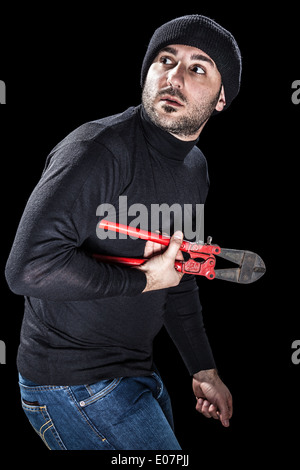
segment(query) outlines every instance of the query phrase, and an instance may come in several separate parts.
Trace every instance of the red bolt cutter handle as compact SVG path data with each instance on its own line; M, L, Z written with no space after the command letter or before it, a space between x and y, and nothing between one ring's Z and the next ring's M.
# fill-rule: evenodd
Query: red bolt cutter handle
M187 261L175 261L174 267L178 272L201 275L205 276L209 279L214 279L215 275L214 269L215 263L215 259L212 253L220 253L220 248L215 245L207 245L200 243L193 243L183 240L180 249L182 251L188 252L191 258ZM103 219L98 226L105 230L110 230L114 231L138 238L155 242L165 246L168 246L170 242L170 237L166 237L159 234L112 222ZM138 266L144 263L147 259L126 258L95 254L94 258L98 259L105 262L124 264L130 266ZM205 258L202 262L194 261L196 257Z
M99 227L105 230L111 230L116 232L121 233L138 238L155 242L165 246L168 246L170 242L170 237L162 236L162 235L140 229L113 222L104 219L100 222ZM191 257L202 257L202 254L219 254L221 250L219 246L215 245L210 245L204 244L199 242L193 243L183 240L181 245L180 250L185 252L190 253Z
M191 274L202 275L210 279L215 279L214 265L215 267L215 257L209 257L206 261L200 263L191 259L186 262L182 261L175 261L174 266L177 271L182 273ZM111 256L107 255L95 254L92 256L102 262L123 264L132 267L139 266L149 260L147 259L143 259L120 257Z
M147 259L130 258L124 257L118 257L107 255L97 254L93 254L93 258L97 259L104 262L111 263L115 263L122 264L130 266L138 266L143 264Z
M170 237L162 236L162 235L140 229L133 227L127 226L122 224L111 222L104 219L100 222L99 227L106 230L111 230L116 232L121 233L138 238L155 242L165 246L168 246L170 242ZM180 250L185 251L188 247L189 242L183 241Z

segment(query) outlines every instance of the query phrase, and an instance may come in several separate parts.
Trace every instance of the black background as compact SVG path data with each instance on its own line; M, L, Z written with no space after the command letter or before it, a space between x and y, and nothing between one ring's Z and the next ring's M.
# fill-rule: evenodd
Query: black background
M252 459L258 462L269 462L283 456L286 464L295 458L297 446L297 424L299 420L299 366L291 362L292 342L300 337L297 305L298 175L300 105L292 104L292 82L299 78L299 7L285 5L268 8L252 3L220 8L215 2L203 7L196 2L189 2L186 7L157 4L84 5L59 8L50 3L43 7L5 12L1 34L1 66L0 79L5 81L7 89L7 105L1 107L1 269L2 273L26 201L39 179L48 152L67 134L82 123L119 112L140 102L139 74L146 48L154 29L174 17L194 13L210 16L232 32L239 43L243 57L242 89L238 97L227 111L211 119L201 135L199 145L208 160L211 185L205 211L205 234L222 247L246 249L257 252L265 261L268 273L255 284L242 286L215 280L198 279L207 330L221 377L233 393L234 413L229 429L224 429L219 422L205 419L196 412L190 378L177 352L163 330L155 341L155 359L172 398L177 436L185 453L189 453L194 462L201 463L205 457L228 464L239 463L241 468ZM1 274L1 300L0 339L6 343L7 365L0 365L1 401L1 447L14 459L11 443L25 459L33 455L44 457L47 450L31 429L20 407L15 361L23 310L23 299L10 292Z

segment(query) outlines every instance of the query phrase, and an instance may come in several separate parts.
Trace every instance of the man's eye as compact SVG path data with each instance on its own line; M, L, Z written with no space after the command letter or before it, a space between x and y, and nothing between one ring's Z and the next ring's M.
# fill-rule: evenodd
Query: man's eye
M196 73L197 74L205 74L205 70L201 67L199 66L194 66L192 69L192 71Z
M162 57L161 58L161 63L165 64L166 65L170 65L172 64L172 60L169 58L164 56Z

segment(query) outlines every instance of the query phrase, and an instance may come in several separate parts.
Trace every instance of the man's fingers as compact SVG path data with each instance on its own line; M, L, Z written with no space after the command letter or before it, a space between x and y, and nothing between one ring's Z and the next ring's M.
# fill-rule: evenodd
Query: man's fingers
M159 243L148 240L145 245L144 254L144 258L149 258L155 255L162 254L168 247ZM179 251L178 255L176 259L181 260L183 259L182 253ZM162 235L167 238L169 238L169 235L163 231ZM159 234L161 233L158 229L154 232Z
M149 258L154 255L156 254L160 254L163 250L165 247L160 244L147 240L144 251L144 256L145 258Z
M209 418L213 417L215 419L220 419L219 416L216 406L208 401L201 398L200 397L197 401L196 409L206 417Z
M204 400L202 407L202 413L205 417L210 418L211 418L211 413L210 415L209 409L211 405L211 403L206 400Z
M215 405L213 404L211 404L208 411L209 411L209 412L211 416L212 417L217 420L219 419L219 417L217 409Z
M213 418L220 421L224 427L229 427L229 420L232 415L232 404L228 403L229 404L222 404L220 411L217 406L211 403L207 400L202 398L197 399L196 410L202 414L207 418Z

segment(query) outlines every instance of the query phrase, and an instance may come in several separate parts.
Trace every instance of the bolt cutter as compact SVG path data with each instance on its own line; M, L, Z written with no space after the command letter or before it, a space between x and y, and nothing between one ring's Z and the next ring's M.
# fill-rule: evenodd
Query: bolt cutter
M264 263L260 256L255 253L248 251L222 248L217 245L212 244L212 238L208 237L206 244L201 241L191 242L183 240L179 250L189 254L189 259L185 261L176 261L174 266L177 271L182 273L205 276L208 280L219 279L244 284L252 283L259 279L267 271ZM159 234L128 226L116 223L103 219L98 226L102 229L109 230L128 235L134 237L155 242L165 246L169 246L170 238ZM98 254L93 254L94 258L104 262L123 264L130 266L137 266L142 264L148 260L148 258L132 258L120 257ZM216 261L215 255L234 263L239 267L220 269L215 269Z

